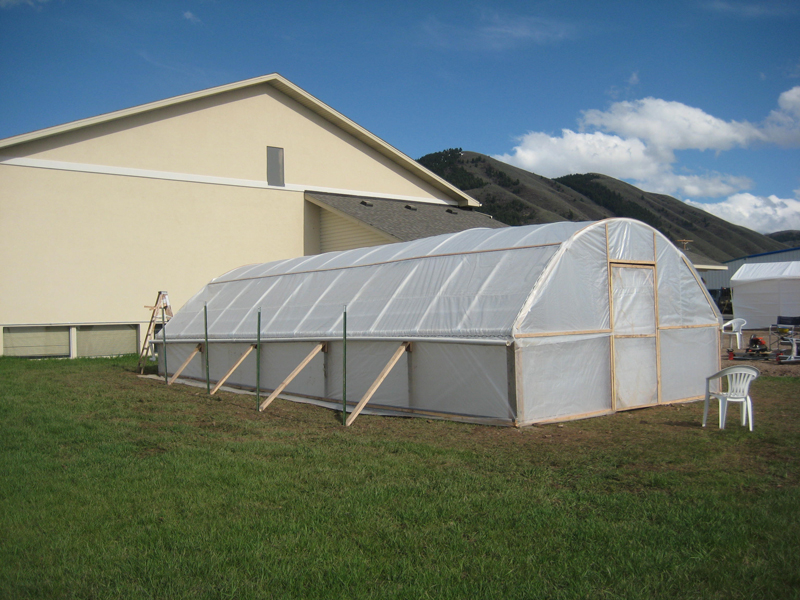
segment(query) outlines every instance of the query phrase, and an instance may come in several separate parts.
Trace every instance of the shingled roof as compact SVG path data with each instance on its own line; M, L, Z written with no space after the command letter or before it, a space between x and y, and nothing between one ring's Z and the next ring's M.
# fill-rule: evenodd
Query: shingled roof
M324 208L362 222L401 241L410 241L422 238L476 228L502 228L508 226L483 213L444 204L399 200L381 199L372 197L306 192L306 199Z

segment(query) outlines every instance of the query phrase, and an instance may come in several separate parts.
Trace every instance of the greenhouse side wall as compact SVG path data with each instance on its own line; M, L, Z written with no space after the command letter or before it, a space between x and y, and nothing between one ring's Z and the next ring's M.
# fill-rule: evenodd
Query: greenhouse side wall
M516 420L516 408L513 394L509 395L509 354L504 344L449 343L428 341L412 342L411 351L404 353L366 406L372 413L384 408L404 413L467 419L480 422L514 425ZM285 394L300 396L323 405L342 401L342 341L329 341L326 352L317 354L285 390ZM350 411L375 380L401 342L347 340L347 399ZM267 394L277 387L317 344L311 341L262 342L261 359L261 390ZM209 343L210 378L212 387L252 344L241 342L213 342ZM254 391L256 384L256 352L252 351L224 384ZM170 376L176 372L198 344L192 343L168 342L167 363ZM181 374L181 378L205 382L205 356L199 352ZM159 373L164 374L163 352L159 352Z

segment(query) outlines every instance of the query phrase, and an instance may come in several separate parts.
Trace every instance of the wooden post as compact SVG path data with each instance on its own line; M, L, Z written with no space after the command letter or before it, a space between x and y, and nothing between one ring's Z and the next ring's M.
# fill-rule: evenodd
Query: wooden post
M166 322L165 317L165 310L162 305L161 311L162 323L162 327L161 331L162 333L163 349L164 369L164 373L165 383L169 384L168 377L167 354L167 348L165 326Z
M189 356L172 377L168 380L168 385L171 385L175 381L197 353L201 351L202 345L198 344Z
M365 394L359 402L354 410L348 417L345 424L349 427L383 382L389 373L399 360L403 353L410 349L410 342L403 342L383 369L376 380L372 384Z
M257 408L260 404L260 393L261 371L261 309L259 306L257 317L257 340L256 363L257 361L256 370L256 390Z
M347 412L346 387L347 371L347 355L346 351L347 341L347 305L344 305L343 312L343 371L342 394L342 424L346 426Z
M270 395L259 407L259 411L265 410L270 404L291 382L314 357L318 353L326 348L326 344L323 342L319 342L312 350L290 374Z
M204 303L204 335L205 339L204 350L206 381L207 392L210 396L210 382L209 359L208 327L207 303Z
M240 365L250 353L257 347L253 344L248 347L248 348L237 361L221 379L210 393L212 395L216 392L233 373Z

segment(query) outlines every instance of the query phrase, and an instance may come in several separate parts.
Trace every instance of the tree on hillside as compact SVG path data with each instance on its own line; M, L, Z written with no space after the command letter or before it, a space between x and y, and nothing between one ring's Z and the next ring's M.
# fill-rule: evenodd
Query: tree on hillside
M663 222L656 214L644 207L632 201L624 199L619 193L610 189L596 181L597 177L593 174L574 174L553 179L567 186L587 197L597 204L613 212L616 216L636 219L646 223L657 229L667 237L671 238ZM694 228L694 224L687 221L686 228Z
M462 190L468 190L477 189L487 185L487 182L481 178L469 172L462 166L461 161L463 150L460 148L452 148L443 151L429 154L422 157L416 161L422 165Z

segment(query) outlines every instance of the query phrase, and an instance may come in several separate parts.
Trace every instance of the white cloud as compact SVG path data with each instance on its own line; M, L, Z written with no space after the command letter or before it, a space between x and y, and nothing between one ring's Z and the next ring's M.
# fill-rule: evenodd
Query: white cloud
M202 21L195 15L190 11L186 11L182 13L184 19L189 21L194 24L200 24Z
M660 164L647 154L647 149L644 143L637 139L624 139L618 136L601 133L577 133L568 129L563 129L560 137L553 137L543 133L531 132L521 137L519 145L514 148L511 155L505 154L495 158L548 177L556 177L572 173L598 172L615 177L631 177L637 179L645 179L656 176L660 169Z
M717 198L751 188L753 184L750 178L712 172L704 175L680 175L668 170L660 176L638 182L649 191L659 193L708 198Z
M763 129L766 139L773 143L786 146L800 146L800 85L780 94L778 101L779 108L772 111L763 124Z
M756 196L749 193L740 193L731 196L724 201L715 203L703 203L686 200L687 204L700 208L730 222L764 233L768 233L790 229L800 230L800 199L782 199L772 195L768 197ZM798 197L800 197L800 190L796 190Z
M568 129L563 129L560 138L537 132L531 132L521 137L517 146L513 148L512 153L494 156L499 160L550 178L576 173L596 172L622 179L634 180L636 184L650 191L661 193L700 197L720 197L750 188L753 183L747 178L715 173L703 175L686 175L673 173L671 161L664 161L661 156L652 152L644 142L637 138L625 138L600 132L588 133L577 133Z
M743 193L754 185L749 178L725 173L678 170L675 152L681 150L713 150L717 152L759 144L800 145L800 85L780 94L777 108L760 124L719 119L699 109L677 102L653 98L613 103L608 110L587 110L582 113L580 133L564 128L559 137L539 132L530 132L520 137L511 152L494 158L552 178L572 173L598 172L629 181L646 190L686 198L729 198L721 203L708 205L711 212L720 211L733 218L746 212L751 223L763 223L764 230L771 230L784 218L784 230L796 218L797 200L781 200L775 197L764 198Z
M728 150L736 146L744 146L764 137L757 127L745 122L725 121L709 115L700 109L691 107L681 103L649 97L641 100L614 103L608 111L592 110L584 111L580 124L621 135L627 138L636 138L646 141L651 149L669 159L673 150L691 149L704 150Z
M40 8L41 5L46 3L50 0L0 0L0 9L10 8L21 4L25 4L34 8Z
M629 86L633 86L638 85L640 81L639 78L638 71L632 73L628 80L628 84Z
M779 96L778 103L781 110L787 113L793 114L796 117L800 117L800 86L796 86L790 90L784 92Z
M438 46L445 48L468 50L480 49L484 50L501 51L515 48L531 43L542 45L548 44L574 36L574 27L564 22L529 16L507 16L485 10L480 16L478 23L466 26L444 23L433 17L427 19L422 25L423 32L428 40Z
M791 3L779 0L762 0L758 2L731 2L720 0L716 0L705 4L706 8L719 13L727 14L743 18L753 18L776 17L788 16L797 14L797 7Z

